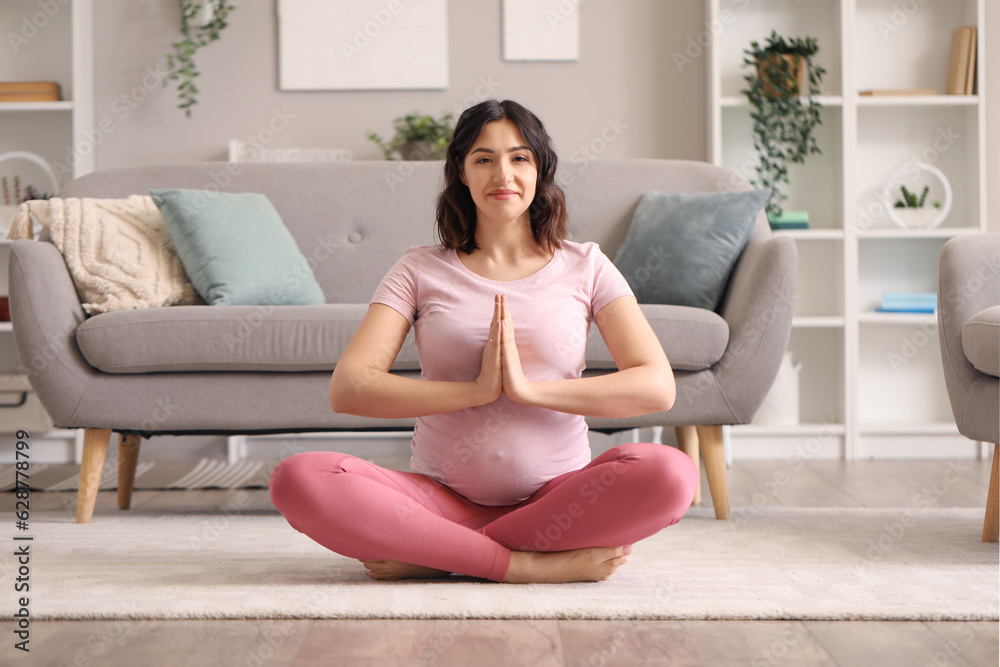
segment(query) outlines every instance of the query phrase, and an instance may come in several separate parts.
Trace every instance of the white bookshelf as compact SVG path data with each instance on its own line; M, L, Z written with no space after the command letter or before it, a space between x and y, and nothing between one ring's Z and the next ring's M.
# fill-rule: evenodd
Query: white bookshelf
M0 5L0 34L4 35L5 56L0 59L0 81L53 80L59 82L63 100L56 102L0 102L0 155L17 150L36 154L49 163L57 178L59 187L94 169L95 139L92 135L94 126L93 73L93 0L61 0L57 2L41 3L36 0L4 0ZM30 184L44 191L52 190L48 176L30 161L18 159L0 162L0 176L20 176L22 187ZM0 374L19 373L19 362L10 323L0 323ZM58 458L68 452L71 461L72 445L64 442L76 438L75 431L55 430L48 433L32 433L32 438L54 447L51 457ZM8 295L7 271L9 254L9 241L0 243L0 294ZM0 451L5 459L12 450L13 436L0 433Z
M717 26L708 53L709 156L712 161L754 178L751 127L744 89L743 52L753 39L762 44L773 28L786 37L815 37L821 47L817 60L825 69L817 140L822 152L791 168L786 208L810 212L810 229L778 232L795 240L799 255L798 290L789 348L800 365L800 426L752 425L732 429L736 456L779 455L783 452L808 451L814 456L847 458L975 455L983 450L957 433L945 387L934 315L883 314L875 311L885 291L937 291L937 263L942 244L956 235L986 230L985 81L985 0L933 0L907 5L889 0L758 0L707 0L708 25ZM876 203L886 181L901 164L917 157L946 173L955 195L949 217L936 229L918 231L898 228ZM861 96L859 90L893 88L933 88L944 94L953 29L961 25L977 25L977 95Z

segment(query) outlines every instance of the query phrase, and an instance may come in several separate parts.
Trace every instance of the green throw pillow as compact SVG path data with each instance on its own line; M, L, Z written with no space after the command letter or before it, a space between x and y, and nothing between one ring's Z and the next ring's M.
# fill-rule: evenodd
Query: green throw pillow
M739 192L671 194L650 191L644 194L634 213L627 235L614 257L614 263L625 277L640 303L680 305L716 310L733 267L748 240L757 215L770 197L771 191L766 189Z
M316 305L325 303L325 297L306 260L272 204L265 195L257 193L229 193L198 190L162 189L149 192L160 211L166 228L192 284L208 305Z

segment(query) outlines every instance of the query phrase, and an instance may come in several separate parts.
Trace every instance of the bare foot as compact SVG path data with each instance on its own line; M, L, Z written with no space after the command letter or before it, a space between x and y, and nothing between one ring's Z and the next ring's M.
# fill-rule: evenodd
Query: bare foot
M505 583L549 583L592 582L605 580L626 562L631 550L630 546L612 548L597 547L558 552L512 552Z
M367 561L360 561L368 571L371 578L378 580L394 580L414 578L434 578L446 576L450 573L445 571L422 566L389 560L369 560Z

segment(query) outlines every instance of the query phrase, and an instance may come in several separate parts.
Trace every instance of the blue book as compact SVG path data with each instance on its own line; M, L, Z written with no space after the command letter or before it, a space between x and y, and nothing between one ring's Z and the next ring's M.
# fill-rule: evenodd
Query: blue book
M884 293L882 301L882 307L887 309L910 308L926 309L929 308L936 308L937 302L937 297L936 293Z
M934 314L936 311L936 307L900 307L898 308L877 308L874 312L891 313L903 313L926 314Z

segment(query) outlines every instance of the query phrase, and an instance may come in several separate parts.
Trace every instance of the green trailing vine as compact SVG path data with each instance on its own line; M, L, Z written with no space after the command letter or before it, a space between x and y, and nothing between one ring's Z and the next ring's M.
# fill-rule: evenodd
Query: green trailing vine
M811 37L786 39L773 31L763 47L754 40L744 52L744 66L753 68L743 77L748 87L742 92L750 103L754 145L759 160L756 167L757 179L750 181L757 187L772 189L773 193L767 205L767 215L774 217L782 215L782 205L788 196L781 190L782 184L789 184L788 165L792 163L802 164L808 155L821 153L816 141L814 129L821 124L820 113L821 106L816 97L820 94L822 77L827 71L814 63L814 57L818 51L817 41ZM795 59L780 56L798 56L806 69L805 82L808 91L800 91Z
M169 79L179 81L177 88L180 101L178 108L183 109L187 117L191 116L193 106L197 103L198 90L195 80L200 74L194 61L194 57L197 51L210 43L218 40L223 29L228 25L226 20L230 12L235 9L236 3L231 0L179 0L182 13L181 31L183 36L181 40L172 44L173 52L166 54ZM214 7L213 19L202 26L196 21L206 2L211 3Z

